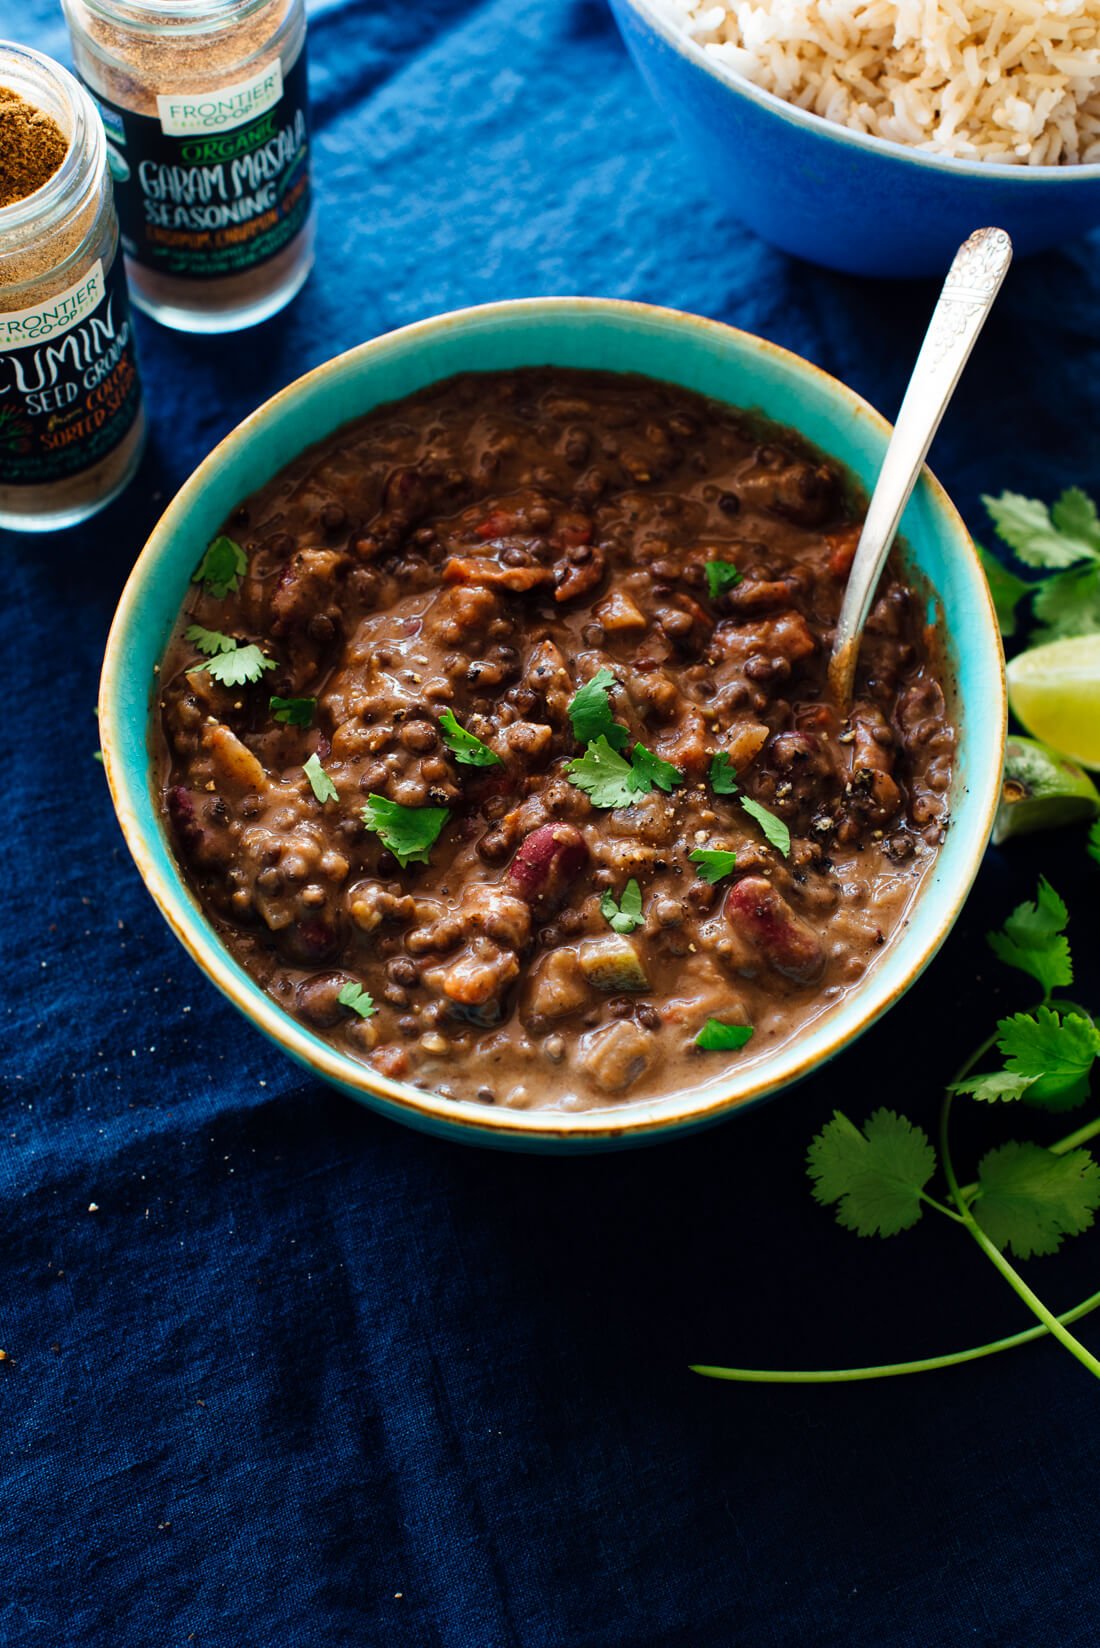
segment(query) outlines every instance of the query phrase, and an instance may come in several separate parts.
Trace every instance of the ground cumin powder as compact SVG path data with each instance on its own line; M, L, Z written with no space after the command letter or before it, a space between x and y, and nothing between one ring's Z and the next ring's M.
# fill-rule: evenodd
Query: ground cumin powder
M40 52L0 42L0 525L18 530L40 531L73 523L95 512L127 483L141 455L145 422L103 132L91 102L69 73Z
M68 151L68 141L55 120L6 86L0 85L0 209L30 195L47 182L61 164Z

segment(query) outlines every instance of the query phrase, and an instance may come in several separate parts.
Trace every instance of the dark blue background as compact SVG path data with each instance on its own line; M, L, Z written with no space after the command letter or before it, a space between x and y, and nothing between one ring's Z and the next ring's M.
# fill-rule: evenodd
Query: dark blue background
M290 313L237 339L190 339L139 323L153 435L144 471L123 502L67 536L5 538L0 633L5 682L0 1320L0 1643L29 1648L397 1645L424 1648L854 1648L1090 1644L1096 1641L1098 1387L1050 1342L946 1375L837 1389L746 1388L705 1383L686 1372L689 1360L821 1366L928 1354L1027 1326L1027 1316L962 1233L930 1224L887 1244L856 1241L809 1200L803 1148L837 1102L859 1117L881 1102L930 1118L938 1086L999 1010L1028 998L988 957L982 936L1046 869L1074 906L1078 955L1093 947L1100 880L1077 831L993 853L945 954L890 1018L820 1079L714 1133L639 1154L573 1161L480 1154L403 1131L309 1081L247 1027L186 960L149 901L124 849L93 754L98 665L115 598L160 506L215 441L269 393L341 348L434 311L518 294L587 292L656 300L738 323L803 353L892 412L935 294L822 273L772 252L710 206L627 61L601 0L328 0L311 17L320 264ZM1016 267L934 451L934 465L977 531L982 491L1100 487L1100 241ZM1096 1288L1096 1237L1027 1269L1058 1309ZM65 33L52 0L2 1L0 31L64 57Z

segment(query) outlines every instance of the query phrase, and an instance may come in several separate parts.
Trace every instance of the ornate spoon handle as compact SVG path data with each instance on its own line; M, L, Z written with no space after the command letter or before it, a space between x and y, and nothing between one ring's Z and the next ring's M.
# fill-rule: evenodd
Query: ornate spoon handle
M858 544L839 617L829 669L829 681L834 698L844 710L849 706L861 636L885 561L934 436L1010 264L1013 249L1007 232L996 228L982 228L971 235L956 254L937 303L899 411Z

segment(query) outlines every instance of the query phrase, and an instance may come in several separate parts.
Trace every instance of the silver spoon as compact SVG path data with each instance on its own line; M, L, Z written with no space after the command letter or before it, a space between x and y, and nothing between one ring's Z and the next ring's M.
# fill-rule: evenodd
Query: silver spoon
M1013 251L1009 235L999 228L983 228L973 233L958 250L950 268L909 381L866 516L848 580L829 666L829 683L834 699L844 712L849 708L862 633L883 567L935 433L1008 270Z

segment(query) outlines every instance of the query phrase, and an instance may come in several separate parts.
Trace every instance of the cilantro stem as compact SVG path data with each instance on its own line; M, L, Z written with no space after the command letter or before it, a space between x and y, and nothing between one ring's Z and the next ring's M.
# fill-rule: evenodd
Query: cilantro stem
M895 1377L913 1373L930 1372L984 1358L1034 1341L1045 1336L1050 1331L1045 1324L1040 1323L1012 1335L966 1350L906 1362L841 1369L813 1370L772 1370L692 1365L689 1370L705 1377L732 1382L806 1384L841 1383ZM1100 1291L1055 1318L1065 1327L1100 1306Z
M924 1203L955 1222L960 1224L964 1222L960 1214L956 1212L937 1199L923 1191L919 1192L920 1198Z
M967 1077L975 1067L996 1044L1000 1035L999 1029L995 1029L963 1063L952 1078L950 1085L953 1086Z
M1085 1125L1047 1147L1053 1154L1063 1155L1083 1144L1100 1133L1100 1118L1090 1123Z
M1020 1298L1063 1346L1095 1377L1100 1378L1100 1362L1079 1340L1074 1337L1027 1284L978 1224L959 1186L950 1154L949 1125L954 1093L947 1091L941 1108L939 1134L941 1161L948 1188L968 1231L977 1244ZM994 1036L972 1059L964 1071L975 1062L992 1043Z
M1067 998L1055 997L1048 995L1040 1005L1045 1005L1061 1014L1073 1013L1078 1014L1088 1019L1092 1019L1096 1016L1087 1008L1082 1005Z

